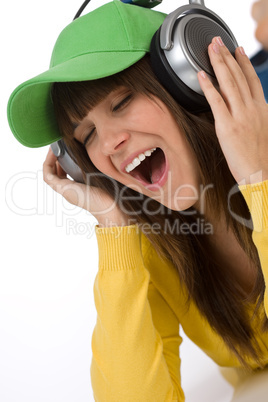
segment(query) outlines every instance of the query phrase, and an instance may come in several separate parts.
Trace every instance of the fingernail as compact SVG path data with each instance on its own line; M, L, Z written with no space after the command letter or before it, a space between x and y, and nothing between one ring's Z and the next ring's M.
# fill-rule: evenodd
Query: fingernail
M215 42L213 45L213 51L218 54L220 53L219 47Z
M222 37L217 37L216 39L217 43L221 46L224 46L224 44L221 38Z
M206 73L204 71L200 71L200 74L204 80L206 77Z
M245 52L243 47L239 47L239 51L241 55L245 55Z

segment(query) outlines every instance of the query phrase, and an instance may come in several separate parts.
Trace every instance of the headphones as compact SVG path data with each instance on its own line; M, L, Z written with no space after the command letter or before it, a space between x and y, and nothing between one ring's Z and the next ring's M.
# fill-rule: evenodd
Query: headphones
M178 8L167 16L163 23L154 35L151 42L150 52L150 56L152 68L159 81L169 92L180 105L191 112L197 113L209 111L210 107L200 87L197 76L198 71L204 70L213 84L217 87L217 81L212 67L210 63L207 49L214 36L220 36L227 47L233 56L236 48L238 44L233 34L225 22L216 14L206 7L203 0L189 0L189 4ZM62 140L52 144L51 147L64 171L76 181L84 182L82 172L75 162L73 156ZM121 0L122 2L148 8L152 8L161 3L163 0ZM82 5L74 18L78 18L90 0L86 0Z
M83 175L82 171L75 161L75 159L69 148L67 148L67 147L63 140L62 139L60 140L55 142L50 145L51 148L54 154L57 158L60 165L66 173L70 176L77 182L82 183L84 182Z

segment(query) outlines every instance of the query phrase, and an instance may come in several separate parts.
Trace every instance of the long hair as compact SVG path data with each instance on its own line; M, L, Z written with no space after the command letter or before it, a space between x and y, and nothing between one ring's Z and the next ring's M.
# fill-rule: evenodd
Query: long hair
M152 225L157 223L159 231L156 235L153 231L146 235L161 257L171 261L176 268L181 281L186 287L188 296L187 303L192 300L214 330L220 335L228 347L236 356L242 365L249 367L247 361L251 357L261 366L260 349L256 343L247 310L249 303L256 303L256 313L263 301L265 285L257 251L252 239L252 225L249 211L242 195L238 190L234 191L228 207L227 197L232 189L236 189L237 185L230 171L218 141L211 112L195 115L188 112L181 107L177 103L158 81L151 70L149 57L145 56L139 62L120 73L99 80L82 82L54 83L52 89L52 97L59 129L64 139L84 173L96 173L96 177L91 178L91 183L116 198L115 189L110 179L96 169L83 146L74 138L72 120L78 121L84 118L88 112L109 94L120 86L128 87L133 93L142 93L149 97L156 96L168 107L193 150L199 167L203 187L213 183L213 191L207 191L205 197L206 206L214 216L223 215L228 229L232 231L251 262L252 268L256 274L256 281L249 295L233 276L222 271L213 256L207 234L189 232L187 235L171 230L183 224L189 227L200 222L201 215L196 212L192 214L190 209L186 213L171 210L162 205L159 214L159 203L145 196L135 197L136 192L117 183L118 189L124 189L125 196L121 205L131 218L135 218L142 228L143 224ZM263 320L263 330L267 329L267 319ZM235 219L234 214L238 214L241 219ZM146 201L146 211L142 208ZM235 213L230 214L229 208Z

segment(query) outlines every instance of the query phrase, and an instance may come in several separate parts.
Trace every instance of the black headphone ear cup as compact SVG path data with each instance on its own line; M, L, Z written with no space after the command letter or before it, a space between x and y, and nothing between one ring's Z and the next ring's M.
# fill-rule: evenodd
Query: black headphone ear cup
M185 84L178 76L171 67L160 45L160 27L153 37L151 42L150 51L150 56L151 64L153 71L160 82L180 105L189 111L192 112L198 113L210 110L210 107L205 97L206 96L201 95L194 91Z
M229 28L221 18L204 6L196 4L191 4L179 8L169 15L166 18L161 26L152 38L150 50L151 63L153 71L161 83L181 106L191 112L198 113L210 110L210 107L200 87L197 76L197 72L203 70L207 73L209 78L217 88L218 83L209 59L208 52L208 47L214 37L220 36L228 49L234 57L235 48L238 46L235 38Z

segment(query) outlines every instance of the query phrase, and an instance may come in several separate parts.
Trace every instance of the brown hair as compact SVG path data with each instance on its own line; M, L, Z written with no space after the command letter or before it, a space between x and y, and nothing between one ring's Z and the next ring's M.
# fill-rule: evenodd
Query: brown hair
M177 269L178 273L188 292L188 301L193 300L201 313L205 316L212 328L220 335L242 364L247 367L247 357L253 357L261 366L259 348L254 339L254 334L246 310L248 304L258 301L256 311L261 306L264 296L264 280L256 248L252 240L252 228L243 223L250 221L250 215L242 194L237 190L231 199L231 210L242 218L238 221L229 213L227 202L227 194L237 184L230 172L217 138L211 112L197 115L192 114L181 108L161 85L152 72L148 56L145 56L142 60L124 71L113 76L94 81L63 83L54 83L52 90L52 97L59 128L67 145L72 151L81 169L86 173L98 173L97 177L90 182L115 197L114 188L111 184L111 180L97 170L90 160L83 146L74 139L72 119L79 120L84 118L89 110L119 86L124 86L135 92L142 93L148 96L156 96L166 104L184 133L196 156L200 169L203 186L214 183L213 191L206 192L206 204L215 215L222 211L227 225L234 233L239 243L249 257L257 272L255 285L249 296L231 275L226 275L219 267L213 258L206 234L175 234L166 230L168 220L171 226L185 224L191 225L201 219L199 214L186 214L163 207L159 214L159 203L144 196L138 200L135 191L128 188L124 189L124 194L133 197L131 201L123 200L123 206L141 225L145 223L153 225L156 221L161 228L160 234L148 233L148 238L161 256L171 261ZM145 213L141 205L146 201L151 213ZM262 329L268 327L266 318ZM118 184L118 188L122 189L124 185Z

